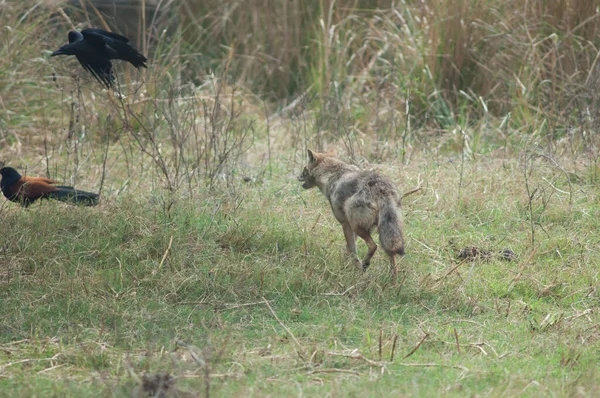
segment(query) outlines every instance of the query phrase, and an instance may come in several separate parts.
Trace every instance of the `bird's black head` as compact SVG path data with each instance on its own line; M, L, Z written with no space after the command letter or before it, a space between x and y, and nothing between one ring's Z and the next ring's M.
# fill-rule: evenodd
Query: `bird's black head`
M83 40L84 38L83 34L77 31L71 31L68 33L68 37L69 43L75 43L75 42Z
M51 56L64 55L74 55L75 53L76 47L71 45L74 43L83 40L83 36L80 32L74 31L69 31L68 36L69 44L63 45L57 50L51 54Z
M72 44L68 44L64 45L57 50L52 53L51 56L51 57L59 55L74 55L74 51L75 49L70 45Z
M13 168L11 167L4 167L0 169L0 174L2 177L1 183L0 181L1 186L10 186L17 182L22 176Z

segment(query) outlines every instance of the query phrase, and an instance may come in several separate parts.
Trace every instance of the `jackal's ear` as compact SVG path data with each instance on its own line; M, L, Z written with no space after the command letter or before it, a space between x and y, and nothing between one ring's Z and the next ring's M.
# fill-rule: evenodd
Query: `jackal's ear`
M330 147L327 151L326 154L330 156L337 157L338 154L336 149L334 147Z
M310 163L313 163L317 161L317 157L315 153L309 149L307 151Z

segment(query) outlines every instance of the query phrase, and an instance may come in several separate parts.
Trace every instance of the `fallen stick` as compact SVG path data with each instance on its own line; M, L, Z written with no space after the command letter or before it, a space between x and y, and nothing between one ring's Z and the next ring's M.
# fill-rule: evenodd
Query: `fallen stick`
M291 331L278 317L272 308L267 300L263 297L262 298L263 300L266 305L276 320L280 325L285 330L295 343L297 346L299 350L297 352L299 356L304 361L304 357L302 353L303 352L303 348L297 339Z
M360 374L357 372L352 370L333 368L329 368L331 369L320 369L314 370L309 372L309 374L326 373L343 373L352 374L357 376Z
M425 333L425 335L416 345L404 358L407 358L414 354L428 337L429 337L429 333Z

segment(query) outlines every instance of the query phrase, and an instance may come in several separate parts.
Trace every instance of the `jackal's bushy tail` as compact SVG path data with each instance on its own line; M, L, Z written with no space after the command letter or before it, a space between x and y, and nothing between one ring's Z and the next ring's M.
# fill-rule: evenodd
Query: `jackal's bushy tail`
M400 215L393 200L389 200L381 203L379 213L378 228L381 245L386 252L395 254L404 255L404 241L403 239L401 213Z

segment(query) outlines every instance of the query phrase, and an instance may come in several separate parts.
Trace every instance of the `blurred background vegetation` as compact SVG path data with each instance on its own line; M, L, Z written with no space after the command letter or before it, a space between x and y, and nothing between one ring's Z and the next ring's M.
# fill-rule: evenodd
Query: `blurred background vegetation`
M543 111L555 117L563 117L581 108L598 53L598 2L583 0L545 1L438 0L420 1L340 1L320 0L298 1L209 1L184 1L180 11L186 46L204 68L218 69L228 66L231 76L246 83L251 90L270 100L284 100L310 89L319 94L359 95L365 105L371 103L368 93L378 96L380 101L407 100L410 90L415 114L421 116L429 111L439 121L453 114L480 116L486 112L499 117L510 111L523 118L530 112ZM193 67L189 77L195 78Z
M157 102L178 97L178 106L192 95L198 108L208 87L234 92L245 118L259 118L252 128L259 136L273 126L279 120L286 128L270 131L269 144L290 142L323 147L331 143L343 144L352 153L385 156L386 151L405 160L410 150L427 145L435 149L479 152L517 145L532 137L550 146L561 142L573 152L598 153L596 137L599 106L595 95L600 87L599 57L600 35L599 0L504 0L335 0L151 0L125 3L100 1L95 5L88 1L28 1L0 3L0 21L3 27L0 49L0 138L4 144L25 139L47 149L57 130L73 130L76 125L95 126L114 138L124 132L136 131L143 123L124 120L113 111L124 107L105 97L73 60L50 59L48 54L66 41L66 31L92 26L109 28L128 35L151 59L149 69L138 74L128 66L117 66L128 107L142 117L159 112ZM168 124L153 124L153 134L163 135ZM92 103L86 95L96 93Z

